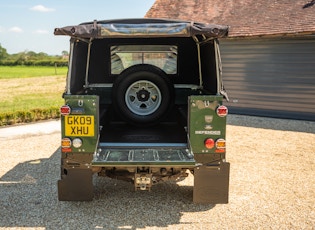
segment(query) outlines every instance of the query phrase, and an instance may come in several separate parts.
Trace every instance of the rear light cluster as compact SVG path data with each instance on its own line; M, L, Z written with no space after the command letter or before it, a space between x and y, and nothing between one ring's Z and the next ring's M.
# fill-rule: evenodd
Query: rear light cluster
M75 138L72 140L69 138L64 138L61 140L61 144L62 150L63 152L67 152L71 151L71 147L78 148L80 148L81 147L83 143L81 139L79 138Z
M220 152L225 150L226 146L226 142L225 139L221 138L215 140L211 138L206 138L204 141L204 145L206 149L213 149L215 146L216 150L220 151ZM226 117L228 113L228 109L226 106L222 105L221 105L217 107L216 112L219 117Z
M215 147L217 148L215 149L225 149L226 147L226 141L222 138L217 139L216 141L211 138L207 138L206 140L205 138L204 144L207 149L211 149Z

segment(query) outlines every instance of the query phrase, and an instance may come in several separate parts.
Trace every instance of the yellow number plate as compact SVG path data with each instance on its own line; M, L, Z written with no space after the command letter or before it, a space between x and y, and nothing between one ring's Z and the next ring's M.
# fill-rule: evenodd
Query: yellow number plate
M73 116L69 115L71 116L65 116L65 136L94 136L94 116Z

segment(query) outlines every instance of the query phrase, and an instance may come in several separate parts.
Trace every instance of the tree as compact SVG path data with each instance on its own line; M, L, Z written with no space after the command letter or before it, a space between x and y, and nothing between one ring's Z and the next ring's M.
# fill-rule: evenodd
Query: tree
M62 51L62 56L68 56L69 55L68 51L64 51L66 50Z
M68 56L63 56L57 55L53 56L46 53L42 52L37 53L33 51L26 50L22 52L12 54L8 54L5 48L3 48L0 43L0 65L14 66L18 65L22 65L43 66L54 66L56 62L59 66L67 66L68 58L65 58ZM68 54L67 50L62 52L66 52L62 54L66 55Z
M8 56L7 50L1 46L1 43L0 45L0 61L1 61L7 58Z

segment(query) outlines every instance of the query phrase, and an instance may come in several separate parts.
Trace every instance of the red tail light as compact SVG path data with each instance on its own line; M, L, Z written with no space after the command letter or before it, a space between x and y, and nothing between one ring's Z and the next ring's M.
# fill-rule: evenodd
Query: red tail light
M214 147L215 143L213 139L211 138L207 138L206 140L205 138L204 144L207 149L212 149Z
M219 117L223 117L227 116L228 112L228 108L226 106L222 105L220 105L216 110L216 112Z

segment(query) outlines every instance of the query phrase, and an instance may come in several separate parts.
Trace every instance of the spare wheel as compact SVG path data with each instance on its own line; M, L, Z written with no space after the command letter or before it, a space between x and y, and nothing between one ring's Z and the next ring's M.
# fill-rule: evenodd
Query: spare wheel
M136 65L127 69L120 74L115 81L113 87L113 105L116 111L122 118L130 123L138 125L150 125L158 123L170 110L174 103L174 88L164 71L155 66L143 64L145 65Z

